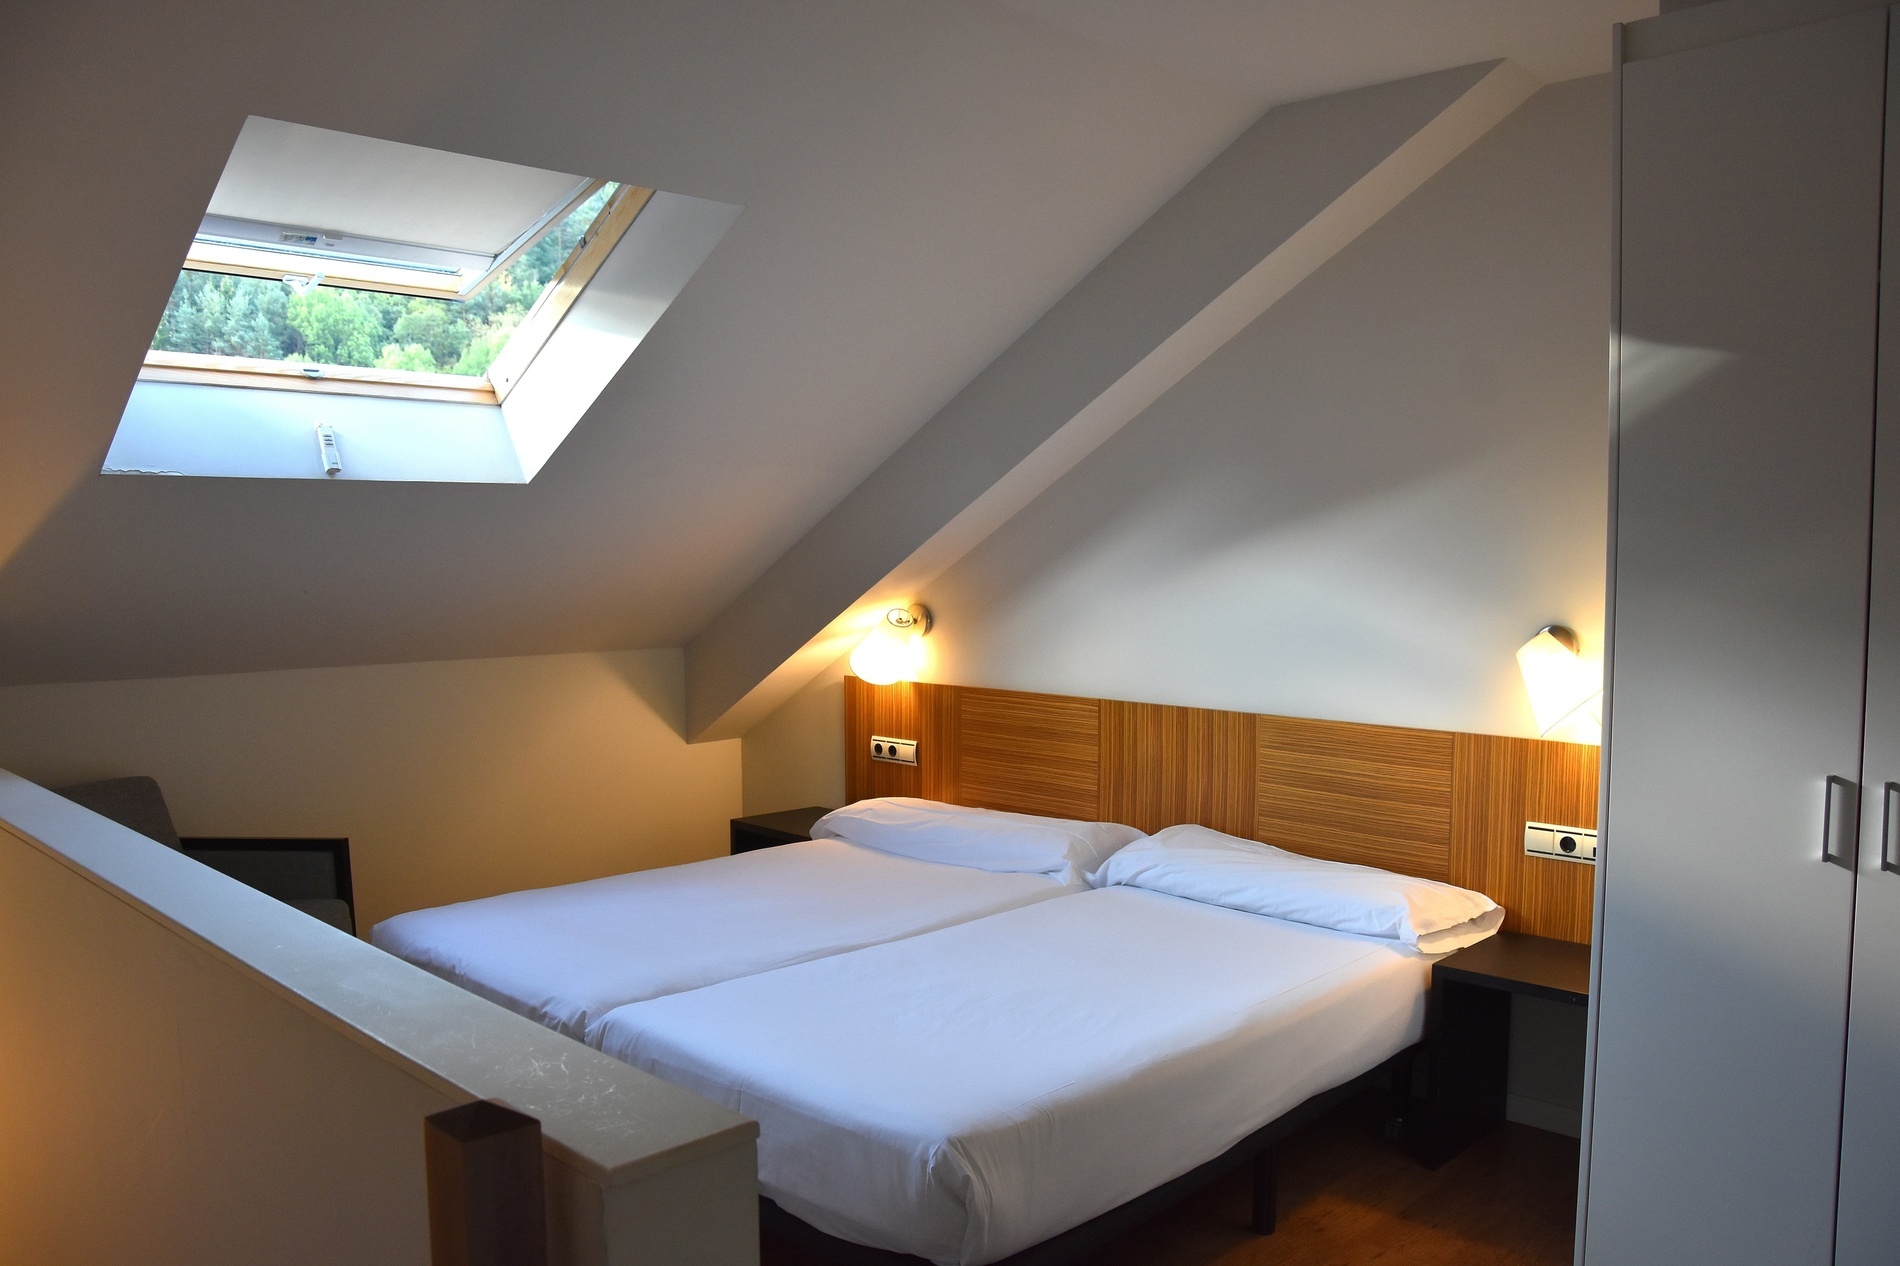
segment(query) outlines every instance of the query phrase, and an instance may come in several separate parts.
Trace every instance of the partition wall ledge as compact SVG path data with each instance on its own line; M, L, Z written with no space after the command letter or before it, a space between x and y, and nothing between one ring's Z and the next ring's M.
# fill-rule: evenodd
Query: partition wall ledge
M659 1176L664 1187L678 1186L676 1171L711 1161L713 1169L751 1176L757 1123L488 1002L8 772L0 770L0 847L33 849L407 1075L452 1100L500 1100L541 1121L553 1196L564 1167L594 1192L578 1201L614 1223L615 1191ZM598 1221L579 1235L595 1247L575 1260L632 1260L611 1247L612 1230ZM731 1202L749 1215L753 1196L748 1188ZM414 1123L419 1161L422 1124Z

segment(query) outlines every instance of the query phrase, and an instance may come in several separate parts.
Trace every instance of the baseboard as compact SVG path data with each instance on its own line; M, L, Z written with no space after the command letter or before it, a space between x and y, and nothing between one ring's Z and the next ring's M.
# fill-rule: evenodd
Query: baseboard
M1581 1132L1581 1108L1547 1103L1520 1095L1507 1095L1506 1114L1507 1120L1579 1139Z

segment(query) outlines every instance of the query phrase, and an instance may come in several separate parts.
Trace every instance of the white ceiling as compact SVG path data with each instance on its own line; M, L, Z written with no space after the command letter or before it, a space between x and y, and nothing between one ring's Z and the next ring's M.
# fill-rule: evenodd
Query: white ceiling
M1550 77L1607 69L1610 20L1653 12L1653 0L1217 3L1212 0L1017 0L891 4L884 0L813 0L796 6L711 0L589 6L488 0L323 6L228 0L146 5L49 1L5 6L0 24L1 337L10 365L0 411L0 681L68 680L682 643L1270 103L1508 54ZM535 167L615 178L745 206L738 224L546 469L527 488L103 478L96 473L185 248L248 114Z
M496 256L574 191L581 178L573 175L254 116L243 125L208 205L211 214Z

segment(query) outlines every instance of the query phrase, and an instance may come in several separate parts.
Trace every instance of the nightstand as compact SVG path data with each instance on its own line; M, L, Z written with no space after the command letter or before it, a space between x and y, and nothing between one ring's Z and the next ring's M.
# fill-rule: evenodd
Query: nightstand
M730 852L736 854L778 845L809 840L811 829L818 819L832 810L820 806L801 808L732 819L730 823Z
M1504 1121L1509 1069L1512 1001L1516 996L1530 996L1581 1007L1588 1006L1590 946L1523 934L1503 932L1438 961L1433 968L1427 1027L1430 1061L1429 1091L1413 1141L1413 1152L1427 1167L1437 1167Z

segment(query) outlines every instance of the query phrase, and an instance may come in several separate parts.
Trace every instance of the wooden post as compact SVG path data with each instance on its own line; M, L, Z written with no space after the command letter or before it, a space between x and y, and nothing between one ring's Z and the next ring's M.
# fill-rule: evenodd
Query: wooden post
M432 1266L547 1266L547 1257L541 1127L538 1120L493 1101L477 1101L425 1117L424 1128Z

